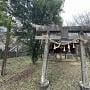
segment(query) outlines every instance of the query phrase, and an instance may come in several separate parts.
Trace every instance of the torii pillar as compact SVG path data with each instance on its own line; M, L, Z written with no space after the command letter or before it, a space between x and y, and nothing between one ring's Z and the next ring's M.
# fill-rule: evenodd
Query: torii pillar
M41 79L38 85L39 90L50 90L49 86L49 82L46 78L47 69L48 55L48 51L49 39L48 41L49 35L49 31L47 31L45 42L44 55L43 60L42 71L41 75Z
M81 69L82 81L80 81L80 90L90 90L90 83L88 81L87 66L86 63L85 50L84 45L84 41L80 40L80 52L81 56L80 54L81 65ZM80 38L82 38L82 35L80 35Z

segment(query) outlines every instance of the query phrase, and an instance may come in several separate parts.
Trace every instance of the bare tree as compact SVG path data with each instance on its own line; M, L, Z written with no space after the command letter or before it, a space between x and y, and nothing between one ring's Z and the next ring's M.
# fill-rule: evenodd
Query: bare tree
M72 21L67 21L66 24L67 22L67 26L85 26L89 27L90 25L90 12L84 12L86 13L78 14L74 16L73 17Z
M88 29L90 29L90 12L87 12L73 16L73 20L69 22L65 22L67 23L67 26L81 26L82 30L81 32L83 32L84 27ZM87 41L89 42L85 45L86 54L90 59L90 40ZM90 33L83 33L84 36L87 40L88 35L90 35Z

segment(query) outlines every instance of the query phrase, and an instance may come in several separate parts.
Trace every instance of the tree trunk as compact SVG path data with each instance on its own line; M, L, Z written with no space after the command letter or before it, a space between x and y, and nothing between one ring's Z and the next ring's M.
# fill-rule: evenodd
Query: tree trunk
M10 31L11 30L7 30L6 39L5 49L3 54L3 58L2 67L1 74L3 77L6 73L6 65L7 59L8 49L10 38L10 33L9 35Z

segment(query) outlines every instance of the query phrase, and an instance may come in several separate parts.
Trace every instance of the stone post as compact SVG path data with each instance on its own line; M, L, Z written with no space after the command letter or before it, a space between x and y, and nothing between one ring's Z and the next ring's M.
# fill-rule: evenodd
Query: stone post
M45 43L44 54L43 61L42 70L41 79L38 85L39 89L40 90L49 90L49 82L50 81L46 80L46 75L47 67L48 53L48 49L49 39L48 41L49 36L49 32L47 32L46 39L45 38Z
M84 42L82 41L80 41L80 55L81 65L81 69L82 81L80 81L80 89L83 90L90 90L90 86L88 80L87 68L85 55Z

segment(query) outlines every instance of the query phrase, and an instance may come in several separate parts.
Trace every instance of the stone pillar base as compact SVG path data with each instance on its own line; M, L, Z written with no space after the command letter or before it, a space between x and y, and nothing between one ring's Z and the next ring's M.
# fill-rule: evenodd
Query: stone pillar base
M90 90L90 83L86 83L85 85L81 83L83 82L81 81L79 82L80 86L80 90Z
M49 81L48 80L44 80L46 81L42 84L40 81L38 84L37 90L50 90L49 85Z

